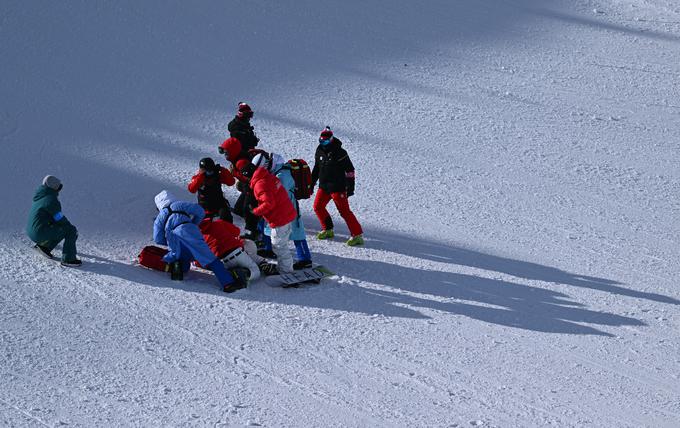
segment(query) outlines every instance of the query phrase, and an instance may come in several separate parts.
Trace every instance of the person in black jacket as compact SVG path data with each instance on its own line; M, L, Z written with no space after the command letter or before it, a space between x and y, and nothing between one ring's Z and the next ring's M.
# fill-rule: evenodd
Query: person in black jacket
M240 142L242 146L242 151L247 152L257 146L259 140L254 132L254 127L250 124L250 120L253 116L253 112L250 106L247 103L241 102L238 105L236 117L229 122L228 127L231 137L237 138Z
M354 194L355 186L355 170L347 152L342 147L342 142L334 136L330 128L326 127L321 133L315 155L315 163L312 173L312 181L315 186L318 180L319 187L314 201L313 208L322 226L322 231L316 235L318 239L329 239L334 237L332 218L326 208L332 198L338 211L350 230L351 237L346 243L351 246L364 245L362 227L349 207L348 198Z
M230 186L235 185L235 180L230 171L218 164L215 164L213 158L202 158L199 163L199 169L188 185L189 192L193 193L197 193L198 204L206 211L206 217L212 218L216 216L229 222L233 222L233 218L231 212L231 207L228 201L225 197L222 191L222 184Z
M222 144L230 146L224 148L223 152L231 162L235 166L237 160L243 158L252 159L251 151L258 145L259 139L254 132L254 127L250 124L250 120L253 116L253 111L249 105L243 101L238 104L236 116L229 122L228 127L231 137ZM252 214L251 209L257 203L250 189L239 180L237 184L237 190L241 193L234 205L234 212L238 215L243 217L245 221L245 228L244 237L259 242L261 234L257 227L260 218ZM232 149L237 146L236 141L241 145L237 153L231 153ZM233 159L229 159L230 154Z

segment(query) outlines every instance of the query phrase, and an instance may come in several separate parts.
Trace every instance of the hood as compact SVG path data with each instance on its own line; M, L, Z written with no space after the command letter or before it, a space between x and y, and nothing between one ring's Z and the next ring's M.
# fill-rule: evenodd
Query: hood
M34 195L33 200L34 202L48 196L54 196L59 195L57 191L44 185L40 185L37 189Z
M285 162L284 158L279 154L273 153L271 155L271 164L270 171L275 174L282 168L285 163Z
M178 200L170 191L164 190L155 196L154 201L156 206L159 211L170 205L172 203Z

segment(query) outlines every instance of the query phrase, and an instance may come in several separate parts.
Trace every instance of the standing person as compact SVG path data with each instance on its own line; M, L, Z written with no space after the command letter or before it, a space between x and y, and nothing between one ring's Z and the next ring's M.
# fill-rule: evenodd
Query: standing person
M263 167L264 163L254 164L247 160L243 159L237 162L236 168L252 190L258 204L253 210L254 214L264 218L269 224L271 228L271 238L273 250L277 257L278 273L288 273L293 272L293 259L288 247L288 243L292 229L292 223L296 218L297 214L288 196L287 192L279 180Z
M198 226L205 216L204 210L197 204L177 200L169 191L164 190L155 196L154 201L159 212L154 222L153 238L156 244L168 246L169 251L162 259L170 265L171 279L176 280L182 280L184 272L189 271L191 260L197 260L200 264L213 272L225 292L231 292L246 286L245 282L240 279L236 280L225 268L222 262L213 254L203 238Z
M296 211L296 218L293 222L290 238L294 242L296 250L296 260L293 265L295 270L308 268L312 267L312 260L306 237L304 225L300 210L299 204L295 196L295 181L292 176L290 164L286 163L281 155L272 153L268 159L263 160L258 157L266 156L260 153L253 158L253 164L260 164L264 163L269 172L278 178L288 193L288 196ZM271 227L267 223L264 228L265 242L265 251L271 250Z
M233 219L229 202L224 196L221 185L231 186L235 184L235 180L230 171L216 163L215 165L213 158L202 158L199 163L199 169L188 185L189 192L193 193L197 193L198 204L205 209L206 217L212 218L216 216L231 223Z
M319 188L312 206L321 224L322 230L316 237L321 240L334 238L333 223L332 219L326 207L332 198L338 211L348 226L351 236L345 243L350 246L364 245L362 228L349 206L348 198L354 194L355 186L355 170L347 152L342 147L342 142L334 136L328 125L321 133L315 155L315 163L312 173L312 181L314 186L318 180Z
M243 218L245 222L245 226L244 237L257 242L261 236L258 228L259 217L253 214L252 209L257 206L257 202L250 188L246 183L245 177L240 176L240 172L235 167L238 161L243 160L251 161L252 156L250 151L246 149L239 139L235 137L230 137L223 142L218 148L219 153L224 155L226 160L232 164L232 175L238 179L237 188L240 194L234 205L234 213Z
M231 137L238 139L242 145L243 150L247 152L247 151L256 147L259 141L254 132L254 128L250 123L254 113L250 106L244 102L240 102L237 107L237 112L234 118L228 123L228 129Z
M78 237L77 230L62 213L62 208L57 196L63 187L61 181L56 177L49 175L44 178L34 195L32 206L27 223L26 232L30 239L35 243L35 247L40 253L49 258L53 258L52 251L62 240L64 241L61 259L61 264L65 266L80 266L83 262L77 258L76 241Z

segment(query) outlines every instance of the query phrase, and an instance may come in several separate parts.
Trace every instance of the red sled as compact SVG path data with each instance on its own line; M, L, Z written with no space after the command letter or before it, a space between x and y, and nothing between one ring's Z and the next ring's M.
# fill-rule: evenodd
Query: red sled
M165 272L169 272L169 265L161 259L168 253L169 250L155 246L145 246L142 250L138 257L139 264L146 267L156 270Z

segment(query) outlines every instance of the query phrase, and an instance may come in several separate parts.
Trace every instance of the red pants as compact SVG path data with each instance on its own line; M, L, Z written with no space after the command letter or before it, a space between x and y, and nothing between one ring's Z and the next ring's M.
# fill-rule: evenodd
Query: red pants
M324 230L333 229L333 223L330 215L326 208L327 205L332 198L338 211L346 223L352 236L362 235L362 228L349 206L347 192L338 192L328 193L319 187L314 201L313 208Z

